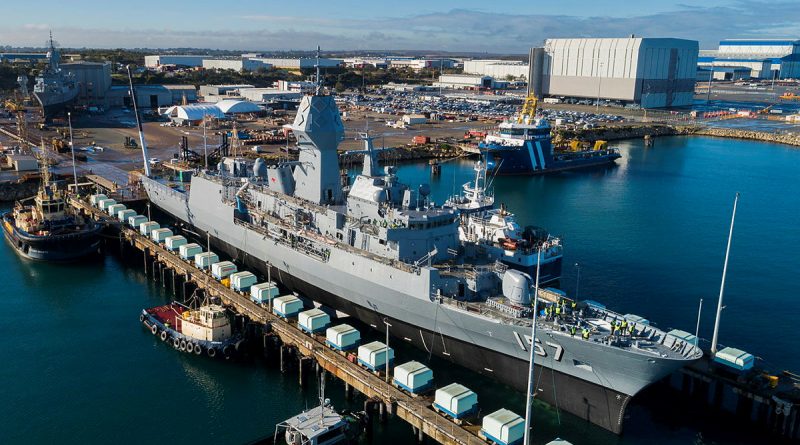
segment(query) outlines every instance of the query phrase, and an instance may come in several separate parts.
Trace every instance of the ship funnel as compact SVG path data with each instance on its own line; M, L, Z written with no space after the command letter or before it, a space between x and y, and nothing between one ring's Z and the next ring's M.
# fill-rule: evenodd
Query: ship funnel
M530 276L520 271L509 269L504 273L502 281L502 288L503 294L513 304L524 306L529 306L531 302L530 292L531 280Z

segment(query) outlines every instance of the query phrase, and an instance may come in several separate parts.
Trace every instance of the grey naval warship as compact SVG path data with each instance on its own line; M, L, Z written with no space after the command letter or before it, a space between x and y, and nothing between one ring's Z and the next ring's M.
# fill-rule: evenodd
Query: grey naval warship
M44 118L49 119L60 112L74 101L79 92L78 84L72 73L65 72L60 66L60 52L55 46L51 33L49 43L50 45L47 56L47 65L35 79L35 81L33 93L42 108Z
M614 327L625 317L597 304L570 300L560 291L539 289L542 307L531 308L534 278L499 261L496 250L485 248L486 239L460 239L461 209L436 205L429 199L429 186L413 187L400 183L392 167L380 168L368 137L362 172L350 183L341 174L337 149L345 130L335 100L319 86L302 99L292 127L298 141L299 159L268 166L260 160L225 158L215 171L198 172L185 190L177 190L158 180L144 176L140 179L153 205L202 234L208 234L216 248L265 275L268 271L290 290L383 329L385 319L391 324L391 334L424 350L498 380L524 392L527 384L530 347L536 354L536 381L546 382L535 391L538 398L611 431L621 433L625 409L631 398L645 387L703 356L699 348L645 323L631 323L624 333ZM534 313L538 311L536 340L530 336ZM559 316L552 316L556 307L563 308Z

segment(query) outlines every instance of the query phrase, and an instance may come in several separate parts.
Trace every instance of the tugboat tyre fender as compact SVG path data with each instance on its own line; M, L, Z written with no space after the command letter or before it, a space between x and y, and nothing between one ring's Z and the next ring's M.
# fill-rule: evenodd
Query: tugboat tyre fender
M208 357L214 358L217 352L215 348L212 347L207 350Z
M245 340L243 338L235 343L235 349L237 352L241 352L241 349L243 344Z
M144 314L140 314L139 320L141 321L139 322L143 322L145 318Z
M195 344L194 347L194 351L195 355L201 355L203 351L201 345L197 344Z
M194 349L194 347L193 343L189 342L187 342L186 347L186 352L188 353L192 353Z
M168 335L166 331L162 331L160 337L160 338L162 341L166 341L168 337Z
M158 333L158 329L157 325L153 324L151 327L151 331L153 335L156 335Z
M187 344L185 340L181 340L179 344L179 349L182 351L186 351L186 346Z
M180 340L176 338L174 339L173 340L173 346L175 349L179 349L180 345Z
M222 352L226 357L231 355L231 345L225 345L222 350Z

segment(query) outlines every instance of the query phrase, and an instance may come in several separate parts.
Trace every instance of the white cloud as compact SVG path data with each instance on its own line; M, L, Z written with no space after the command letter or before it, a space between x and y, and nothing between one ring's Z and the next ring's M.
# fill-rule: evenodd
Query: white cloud
M555 37L619 37L631 34L656 37L672 37L699 40L702 47L713 48L722 38L800 36L800 2L736 1L729 6L719 7L682 6L673 11L631 17L582 17L575 15L513 14L461 9L399 17L384 17L373 19L340 19L307 16L249 15L239 17L248 25L217 29L97 29L55 28L54 33L65 47L144 47L155 48L188 47L223 49L264 50L313 49L319 44L326 49L419 49L482 52L527 52L528 47L542 44L544 39ZM0 28L0 41L19 46L41 46L47 25L25 25L18 28Z

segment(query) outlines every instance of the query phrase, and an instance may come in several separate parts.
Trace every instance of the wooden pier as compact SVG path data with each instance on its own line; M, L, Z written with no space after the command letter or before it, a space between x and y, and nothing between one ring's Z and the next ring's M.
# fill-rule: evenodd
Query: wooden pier
M204 291L207 296L219 298L222 302L250 320L264 326L264 331L278 336L284 345L293 347L300 355L300 360L313 359L320 367L345 383L347 391L352 388L363 394L372 402L379 402L381 413L397 416L411 425L419 442L423 441L423 434L442 444L484 445L488 442L478 437L479 425L459 425L434 411L431 407L429 398L412 396L388 383L384 378L352 362L343 354L333 350L324 344L324 338L310 335L303 332L292 322L282 319L271 313L266 308L251 301L247 295L240 294L225 286L203 271L141 234L79 199L69 199L72 206L98 220L105 221L119 230L120 242L142 252L144 267L156 274L162 274L162 282L166 284L168 280L172 279L172 289L177 292L177 281ZM301 365L299 369L301 373L305 367Z

